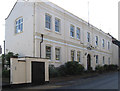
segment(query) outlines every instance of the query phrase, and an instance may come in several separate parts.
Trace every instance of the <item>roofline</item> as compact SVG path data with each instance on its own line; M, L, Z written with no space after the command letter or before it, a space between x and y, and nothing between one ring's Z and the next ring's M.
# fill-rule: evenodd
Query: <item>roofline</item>
M17 0L14 5L7 17L7 18L4 19L7 20L12 12L18 1L19 0Z
M95 28L99 30L99 33L101 31L102 32L106 35L109 35L100 29L96 27L90 23L77 16L70 12L55 4L47 0L48 2L52 4L53 5L47 4L50 6L54 5L55 6L63 10L64 12L65 10L66 15L68 13L77 18L85 24L87 24L91 27ZM19 0L17 0L14 5L12 9L7 17L7 18L4 19L7 20L15 7L18 1ZM43 2L46 4L48 3ZM54 6L53 8L55 8ZM60 10L59 9L59 11L60 11Z

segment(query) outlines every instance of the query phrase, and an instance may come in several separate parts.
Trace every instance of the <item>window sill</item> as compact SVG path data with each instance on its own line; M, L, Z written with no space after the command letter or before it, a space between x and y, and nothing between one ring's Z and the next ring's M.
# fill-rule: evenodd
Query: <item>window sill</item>
M53 30L46 28L45 29L46 31L50 31L51 32Z
M62 61L59 60L55 60L56 63L60 63Z
M22 32L16 33L14 34L17 35L23 33L23 30Z
M61 33L59 32L54 31L56 32L54 33L61 35Z

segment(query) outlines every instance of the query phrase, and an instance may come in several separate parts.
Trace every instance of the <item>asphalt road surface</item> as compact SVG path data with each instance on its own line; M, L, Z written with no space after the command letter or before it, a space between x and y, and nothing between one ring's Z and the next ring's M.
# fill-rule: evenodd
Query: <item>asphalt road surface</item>
M78 80L74 81L74 83L72 85L60 87L59 89L118 89L118 72L114 72L114 73L105 74L95 77L84 79L83 78L81 83L81 80Z

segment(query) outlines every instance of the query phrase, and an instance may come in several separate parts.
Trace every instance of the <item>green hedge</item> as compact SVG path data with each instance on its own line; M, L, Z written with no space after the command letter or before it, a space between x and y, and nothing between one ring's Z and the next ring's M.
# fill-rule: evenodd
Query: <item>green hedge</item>
M110 71L114 71L118 69L118 66L116 65L110 64L112 65L106 65L102 66L98 65L95 67L95 71L92 70L92 67L90 68L86 71L82 65L75 61L70 61L66 63L65 64L58 67L54 67L54 65L49 65L50 78L53 77L63 76L72 75L78 75L84 73L85 73L85 74L94 72L101 73Z
M113 64L109 65L105 64L106 65L102 66L99 65L95 67L95 71L100 73L110 71L114 71L118 69L118 66Z
M69 75L77 75L82 73L83 71L84 73L84 67L82 65L75 61L71 61L66 63L65 64L58 67L55 67L52 65L49 66L50 77L64 76Z

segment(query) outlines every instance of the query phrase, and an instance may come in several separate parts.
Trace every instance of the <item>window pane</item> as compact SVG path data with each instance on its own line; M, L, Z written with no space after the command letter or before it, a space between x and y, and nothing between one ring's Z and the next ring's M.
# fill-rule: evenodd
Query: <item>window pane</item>
M51 29L51 16L46 14L45 17L45 27L49 29Z
M74 51L71 51L71 61L74 61Z
M74 37L74 27L75 26L71 25L70 30L70 36L73 37Z
M77 61L80 62L80 52L78 50L77 55Z
M60 60L60 49L59 48L55 48L55 52L56 60Z
M56 18L55 21L55 31L58 32L59 32L59 28L60 26L59 23L60 25L60 20Z
M77 28L77 39L80 39L80 28Z
M46 58L52 59L51 58L51 47L47 46L46 47Z
M20 19L16 20L16 28L15 33L19 33L23 31L23 18L18 18Z

